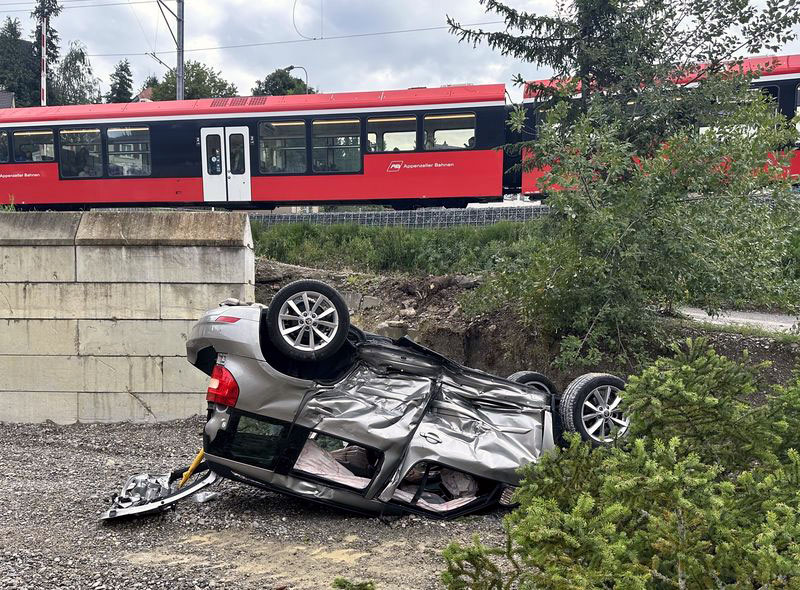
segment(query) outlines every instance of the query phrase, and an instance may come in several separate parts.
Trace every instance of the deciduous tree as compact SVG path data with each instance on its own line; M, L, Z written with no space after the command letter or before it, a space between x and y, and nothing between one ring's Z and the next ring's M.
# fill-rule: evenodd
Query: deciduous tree
M100 80L94 76L93 70L84 45L79 42L71 42L69 50L59 64L54 82L54 104L85 104L101 102Z
M221 73L206 65L196 61L187 61L185 65L185 99L232 97L237 96L237 87L222 78ZM176 76L174 70L170 70L164 76L154 87L153 100L161 101L166 100L174 100L176 96Z
M255 86L251 91L253 96L273 96L303 94L311 94L316 93L314 89L306 86L305 81L299 78L293 76L285 69L277 69L262 80L257 80Z

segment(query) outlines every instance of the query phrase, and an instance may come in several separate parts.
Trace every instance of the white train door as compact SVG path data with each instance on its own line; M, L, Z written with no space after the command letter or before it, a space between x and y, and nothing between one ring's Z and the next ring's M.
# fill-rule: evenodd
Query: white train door
M251 192L250 148L248 127L218 127L201 129L201 152L203 167L203 184L204 202L244 201L250 201L252 197Z

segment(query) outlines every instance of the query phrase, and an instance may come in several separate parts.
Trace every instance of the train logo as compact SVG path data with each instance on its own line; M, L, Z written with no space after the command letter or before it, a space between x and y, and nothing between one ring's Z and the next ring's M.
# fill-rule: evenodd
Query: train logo
M400 171L403 167L403 161L391 161L388 167L387 172L396 172Z

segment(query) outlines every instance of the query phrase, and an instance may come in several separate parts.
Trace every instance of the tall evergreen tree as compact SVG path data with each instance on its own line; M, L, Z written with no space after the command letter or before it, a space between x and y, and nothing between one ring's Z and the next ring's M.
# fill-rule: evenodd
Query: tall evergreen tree
M758 285L764 306L795 305L800 285L783 270L787 249L787 228L797 219L797 198L792 197L785 169L796 131L766 98L749 90L751 78L769 72L768 62L760 71L742 72L740 55L776 51L794 36L800 17L800 0L565 0L547 15L516 9L499 0L480 0L485 7L507 22L500 32L475 29L450 20L452 31L469 44L486 43L501 53L554 71L551 81L527 85L539 99L514 113L511 121L517 132L536 131L512 148L528 168L540 171L539 189L546 192L551 211L542 242L535 245L518 271L499 274L483 301L505 304L512 294L528 319L561 345L562 360L566 365L612 355L618 360L632 359L660 327L656 311L693 302L713 311L741 300L744 285ZM770 194L770 208L752 196Z
M57 101L54 88L55 78L55 72L60 56L60 36L53 26L53 21L61 12L63 8L57 0L37 0L36 6L31 13L31 18L37 23L32 35L32 40L34 48L34 54L37 65L36 69L38 73L41 59L41 35L42 31L41 24L43 16L47 18L46 41L47 50L48 88L48 102Z
M553 70L553 79L561 83L534 88L541 97L568 97L572 117L586 113L591 103L606 108L608 120L620 125L622 138L633 140L650 152L668 135L687 123L686 112L712 111L714 100L708 93L712 85L693 85L700 77L707 80L723 75L741 55L776 51L795 35L792 28L800 22L797 0L768 0L764 3L745 0L573 0L557 3L555 14L539 14L516 9L501 0L479 0L487 10L505 20L508 27L500 32L490 32L462 25L448 17L452 31L464 41L474 44L484 43L506 55ZM672 100L678 90L682 101ZM516 83L524 84L522 77L516 76Z
M17 106L30 106L38 104L39 94L39 83L38 70L32 44L21 38L21 25L18 19L6 18L0 31L0 87L4 89L15 93Z
M132 74L129 61L126 59L119 62L116 66L114 71L111 75L111 81L110 90L105 100L110 103L121 103L130 102L133 97L133 83Z

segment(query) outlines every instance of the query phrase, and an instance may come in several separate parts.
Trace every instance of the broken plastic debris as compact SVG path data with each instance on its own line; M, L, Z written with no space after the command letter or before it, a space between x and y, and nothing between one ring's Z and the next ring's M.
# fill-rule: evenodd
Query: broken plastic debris
M195 494L192 498L196 503L205 503L211 501L215 499L219 496L219 492L211 491L207 491L205 492L200 492Z

